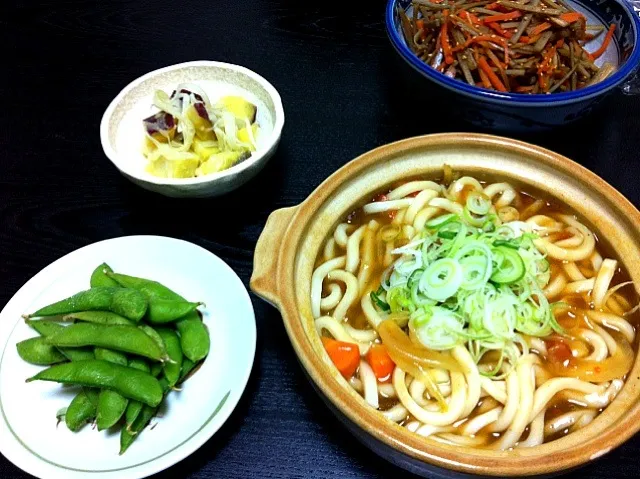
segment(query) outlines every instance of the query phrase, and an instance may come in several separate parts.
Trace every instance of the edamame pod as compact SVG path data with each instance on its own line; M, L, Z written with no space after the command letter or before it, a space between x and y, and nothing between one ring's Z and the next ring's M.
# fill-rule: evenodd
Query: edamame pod
M189 314L176 322L176 326L180 334L181 345L184 355L192 361L197 363L208 355L210 348L210 337L205 325L201 320L198 314L195 312Z
M184 298L179 295L167 287L156 281L117 273L107 273L107 277L114 279L120 286L137 290L141 292L151 299L151 297L171 300L184 301Z
M178 383L182 383L184 381L189 377L192 370L193 370L196 365L197 364L187 358L184 358L183 360L180 377Z
M120 285L114 280L106 275L107 272L114 272L106 263L101 263L92 273L90 280L90 288L101 287L119 287Z
M125 418L126 428L131 428L135 420L138 416L144 405L138 401L130 400L125 412ZM129 367L141 370L141 371L150 372L150 368L147 362L143 360L138 358L133 358L129 363Z
M184 355L195 363L206 357L210 349L210 339L209 334L196 311L188 313L177 321L176 325L180 333L181 344ZM138 290L143 293L149 298L158 298L162 299L184 301L184 298L167 287L158 282L146 279L114 273L107 273L109 277L115 279L121 286Z
M127 356L119 351L115 351L108 349L104 348L96 347L94 351L95 359L106 361L125 366L127 366L128 362Z
M22 359L31 364L40 365L50 365L66 361L68 359L56 348L46 343L45 337L35 337L20 342L16 344L18 354Z
M124 454L140 433L141 433L158 411L158 407L151 407L147 405L144 405L135 420L131 426L122 428L120 439L120 455Z
M181 300L174 300L158 298L149 298L149 306L146 317L149 322L155 324L159 324L168 323L179 319L190 313L194 312L201 303L193 302L189 302Z
M113 312L134 321L139 321L145 314L148 306L146 297L141 293L133 289L114 287L97 287L84 291L80 292L70 297L44 307L33 313L28 317L54 316L86 311L94 311L96 310Z
M99 431L110 428L118 422L126 410L129 400L115 391L104 389L99 393L96 417L96 424ZM124 366L128 363L127 358L123 353L102 348L95 348L95 355L96 359L105 361Z
M113 390L130 399L136 400L153 407L159 406L163 396L163 389L158 380L146 372L100 360L88 360L54 365L29 378L27 382L38 380L51 381L66 384L75 384L90 387Z
M120 351L145 357L158 361L163 361L167 359L166 353L158 344L139 328L134 326L122 326L118 325L108 326L89 323L78 323L69 326L58 332L46 338L47 343L59 347L70 347L95 346Z
M63 321L80 321L108 325L135 325L135 323L124 317L114 313L106 311L82 311L63 316Z
M45 320L33 321L35 320L26 320L26 323L44 337L50 336L65 329L65 327L57 323ZM93 349L81 348L63 348L59 347L57 348L69 361L79 361L83 360L94 359Z
M158 378L161 374L163 372L163 368L161 363L154 363L151 367L150 374L155 377Z
M167 328L159 328L156 330L162 339L168 355L171 360L164 363L163 364L164 375L168 383L169 388L173 388L178 381L180 377L183 359L183 354L179 338L175 331Z
M130 428L123 428L121 432L120 441L121 448L120 449L120 455L124 454L128 448L135 440L148 424L158 411L159 407L151 407L145 404ZM170 389L166 381L164 379L159 382L164 392L167 393Z
M98 394L96 390L89 388L84 388L74 398L67 409L65 416L65 422L67 426L71 431L76 432L80 430L86 423L94 419L96 415L96 407Z
M125 412L128 406L129 400L118 393L117 392L105 389L100 392L98 400L96 419L96 424L99 431L107 429L113 426L118 422Z
M26 319L25 322L42 336L47 337L59 332L65 328L65 326L58 324L58 323L46 320L32 320Z

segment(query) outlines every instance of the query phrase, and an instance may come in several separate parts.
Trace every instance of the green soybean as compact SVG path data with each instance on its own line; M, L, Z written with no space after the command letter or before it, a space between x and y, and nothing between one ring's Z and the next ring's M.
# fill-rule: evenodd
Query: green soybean
M125 412L128 406L129 400L118 393L110 390L102 390L99 395L96 418L96 424L99 431L105 430L113 426L118 422Z
M66 327L55 322L50 321L46 320L31 320L27 319L26 322L29 326L39 333L42 336L46 337L61 331Z
M137 324L124 317L114 313L106 311L82 311L63 316L63 321L80 321L108 325L134 325Z
M142 403L137 401L131 400L127 406L125 413L125 418L126 428L131 428L135 420L138 416L143 407ZM143 360L138 358L134 358L129 362L129 367L141 370L141 371L150 372L150 368L148 363Z
M129 447L148 425L151 420L156 414L160 406L152 407L145 405L131 426L132 427L126 427L121 430L120 443L120 455L124 454ZM171 390L165 380L161 380L160 384L165 393Z
M163 367L161 363L154 363L151 367L150 374L156 378L160 376L163 371Z
M16 345L19 356L24 360L29 363L37 365L50 365L66 361L68 359L56 348L46 343L45 337L35 337L20 342Z
M196 363L187 358L184 358L183 360L180 377L178 383L181 383L185 381L190 377L190 373L195 369Z
M166 360L166 353L158 344L139 328L134 326L124 326L116 325L110 326L88 323L75 323L46 338L47 343L59 347L71 347L94 346L120 351L145 357L158 361Z
M44 337L48 337L65 329L65 327L57 323L45 320L40 320L36 321L32 320L26 320L26 323ZM83 348L65 348L60 347L56 348L70 361L79 361L83 360L94 359L93 349Z
M194 312L201 303L159 298L149 298L149 307L145 318L151 323L156 324L160 324L172 322L181 318L190 313Z
M129 400L118 393L114 391L104 389L99 392L96 419L96 424L99 431L110 428L118 422L126 410ZM96 359L105 361L124 366L127 366L128 362L126 355L120 352L102 348L95 348L95 355Z
M185 301L182 297L167 287L156 281L117 273L107 273L107 277L114 279L120 286L137 290L149 297L181 301Z
M170 388L173 388L180 378L183 359L183 353L181 347L180 340L177 334L174 330L166 328L158 328L157 332L163 340L165 348L170 359L171 360L164 363L163 364L164 375Z
M145 333L148 337L152 339L157 346L164 351L165 350L164 343L161 336L157 332L154 328L150 326L145 324L140 324L139 329Z
M147 405L144 405L131 426L122 428L120 438L120 455L124 454L126 451L148 424L158 411L158 407L151 407Z
M86 423L92 421L96 416L96 408L98 392L96 390L89 388L84 388L74 398L67 409L65 416L65 422L67 426L71 431L76 432L80 430Z
M120 365L127 366L128 360L126 355L118 351L114 351L109 349L97 347L94 351L95 359L106 361Z
M210 346L210 339L209 334L196 310L185 315L175 323L180 333L181 344L184 355L194 362L198 362L209 354ZM167 287L156 281L136 277L113 273L108 273L108 276L114 279L122 286L128 288L135 289L145 294L149 299L156 298L178 301L185 301L184 298Z
M160 404L163 396L163 389L158 380L146 372L100 360L87 360L60 364L52 366L29 378L27 382L38 380L51 381L66 384L73 384L115 391L127 398L139 401L154 407Z
M113 312L134 321L139 321L145 314L148 306L146 297L137 290L117 287L97 287L84 291L80 292L70 297L57 302L40 309L29 316L31 317L54 316L86 311L94 311L96 310Z
M181 345L184 355L192 361L197 363L208 355L210 348L210 339L209 334L204 324L197 313L191 313L176 322L176 326L180 334Z
M93 271L90 280L90 288L101 287L119 287L119 285L116 281L109 277L108 277L106 273L114 271L106 263L102 263Z

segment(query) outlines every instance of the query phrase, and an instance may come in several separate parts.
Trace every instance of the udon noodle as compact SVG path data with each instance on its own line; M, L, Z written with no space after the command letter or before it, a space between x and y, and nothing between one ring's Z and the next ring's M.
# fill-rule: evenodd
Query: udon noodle
M311 304L317 330L332 361L366 403L389 419L413 432L449 444L502 450L540 445L587 426L617 396L634 361L636 291L616 259L608 258L593 232L572 214L521 192L506 182L487 184L468 176L455 179L447 166L443 183L419 180L399 184L352 213L325 242L312 275Z

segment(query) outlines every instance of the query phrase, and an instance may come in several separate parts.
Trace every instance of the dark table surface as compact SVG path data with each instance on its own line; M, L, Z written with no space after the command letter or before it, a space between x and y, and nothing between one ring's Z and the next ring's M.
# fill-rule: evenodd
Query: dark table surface
M419 134L449 131L473 131L472 127L454 122L431 107L434 91L427 86L411 91L405 88L384 30L384 2L272 0L231 0L164 2L145 0L38 0L1 3L0 32L4 53L0 81L0 307L30 278L55 259L89 243L125 235L150 234L181 238L207 248L228 263L248 286L254 246L270 211L299 203L328 175L355 156L381 144ZM176 201L145 192L124 179L104 156L99 141L99 120L108 103L128 82L149 71L183 61L209 59L245 65L266 77L281 92L287 119L279 150L258 178L224 198L196 201ZM317 397L298 364L276 310L253 295L258 331L257 355L250 380L240 404L222 429L193 455L157 477L276 478L390 477L405 473L375 456L348 434ZM516 136L559 152L595 171L639 206L640 98L615 93L587 122L549 133ZM639 436L602 459L575 473L573 477L638 477ZM0 478L29 478L0 455Z

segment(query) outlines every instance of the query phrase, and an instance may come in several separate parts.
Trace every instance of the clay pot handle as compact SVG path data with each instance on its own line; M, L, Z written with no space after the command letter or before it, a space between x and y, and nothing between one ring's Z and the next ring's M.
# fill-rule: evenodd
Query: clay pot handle
M265 300L277 307L278 307L278 266L283 238L292 217L297 210L297 206L277 210L271 213L259 238L255 249L254 258L253 270L250 282L250 286L252 291Z

